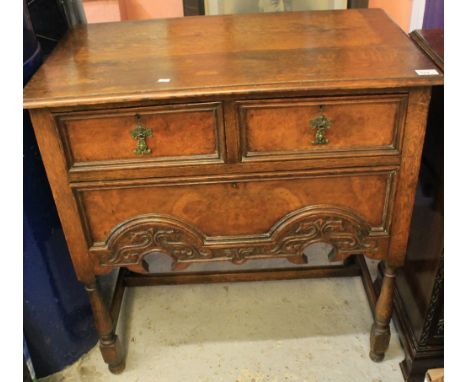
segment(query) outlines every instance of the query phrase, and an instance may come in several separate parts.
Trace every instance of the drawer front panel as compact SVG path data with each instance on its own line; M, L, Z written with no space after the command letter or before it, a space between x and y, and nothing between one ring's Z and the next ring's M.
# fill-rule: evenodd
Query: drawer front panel
M383 231L387 225L392 174L387 173L312 177L308 175L299 177L266 179L261 181L245 181L197 184L159 185L146 185L109 189L88 189L78 191L83 213L86 219L91 243L99 243L104 242L112 230L119 224L137 216L145 214L161 214L171 216L190 224L207 236L211 237L245 235L260 235L268 232L272 226L289 213L308 206L328 205L346 209L364 218L374 231Z
M406 95L392 95L390 96L370 96L332 97L316 99L275 100L239 102L238 109L242 147L243 160L267 160L321 156L399 154L400 139L406 108ZM313 126L313 120L323 115L330 123L330 127L323 130L324 141L319 145L318 129Z
M85 113L77 113L57 116L58 124L70 168L82 166L104 165L115 166L145 162L159 163L163 165L172 164L177 165L186 162L221 162L224 155L224 137L221 105L217 103L206 104L171 106L113 110ZM150 150L145 153L141 154L135 152L140 141L133 133L137 125L141 125L146 132L142 143Z

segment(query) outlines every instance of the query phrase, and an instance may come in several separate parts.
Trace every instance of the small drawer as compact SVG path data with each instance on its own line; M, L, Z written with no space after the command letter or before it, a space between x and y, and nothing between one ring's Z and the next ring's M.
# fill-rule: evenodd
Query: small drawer
M224 155L224 134L221 103L205 103L200 104L161 106L139 108L115 109L87 112L78 112L66 114L57 114L56 118L68 163L69 169L99 167L125 167L143 163L147 165L180 165L198 163L222 162Z
M272 100L238 102L238 120L240 125L242 161L251 160L303 159L309 157L348 156L394 154L399 154L402 128L406 111L407 94L380 95Z

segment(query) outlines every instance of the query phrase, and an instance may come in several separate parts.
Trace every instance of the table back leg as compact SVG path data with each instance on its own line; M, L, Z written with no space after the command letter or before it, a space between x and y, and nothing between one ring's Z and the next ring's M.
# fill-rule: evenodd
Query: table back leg
M384 275L381 291L376 304L375 313L375 319L371 329L370 338L370 351L369 355L372 360L376 362L382 361L389 344L390 338L390 330L389 325L392 314L393 306L393 297L395 281L395 269L386 265Z

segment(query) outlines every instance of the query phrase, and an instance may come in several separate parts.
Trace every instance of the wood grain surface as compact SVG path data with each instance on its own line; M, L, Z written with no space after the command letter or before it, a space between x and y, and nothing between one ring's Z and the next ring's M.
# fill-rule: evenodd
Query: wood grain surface
M204 17L202 27L198 16L172 19L86 25L77 27L68 33L25 88L24 107L29 108L83 105L182 97L264 92L269 91L374 88L438 84L442 83L442 76L418 76L414 69L438 69L435 65L424 55L383 11L378 9L356 9L358 10L251 14Z
M161 162L220 159L224 148L222 115L219 103L203 104L197 105L189 105L143 108L106 110L102 112L80 113L70 113L56 117L62 133L62 139L67 150L69 166L78 165L92 165L84 162L100 162L95 164L111 164L126 162L144 162L155 160ZM136 116L139 116L141 125L152 131L152 135L144 138L151 152L144 155L135 155L136 141L132 137L131 132L137 125Z
M286 155L301 152L310 154L315 153L352 151L354 157L363 151L379 150L384 151L398 150L397 133L402 123L401 117L405 110L404 97L340 97L320 99L277 100L246 103L240 106L241 120L240 130L244 133L243 155L252 157L259 154L266 155L275 153ZM323 114L330 122L332 126L324 132L328 140L326 145L315 145L315 138L316 130L311 127L311 121Z
M109 234L118 224L136 216L155 212L177 217L191 224L209 236L254 235L264 234L278 221L289 213L310 205L331 205L345 207L364 217L375 228L385 225L384 218L388 194L389 174L366 174L349 176L311 177L303 179L276 179L247 182L233 182L210 184L194 184L171 186L145 186L126 188L87 190L80 192L87 218L93 242L103 242Z

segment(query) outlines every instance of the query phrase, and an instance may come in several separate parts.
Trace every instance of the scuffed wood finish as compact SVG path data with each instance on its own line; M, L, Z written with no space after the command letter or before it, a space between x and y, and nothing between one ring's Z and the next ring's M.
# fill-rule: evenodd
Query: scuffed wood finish
M269 160L273 158L283 159L303 157L314 155L326 156L345 155L351 156L375 154L398 154L400 133L406 106L406 95L394 96L387 96L343 97L261 101L243 102L239 104L240 128L243 139L242 147L243 157L248 160L257 159L267 156ZM331 128L324 132L329 143L325 145L315 145L316 130L312 128L310 122L323 114L331 121Z
M125 285L158 284L154 276L145 275L148 269L145 256L156 251L172 258L174 271L179 272L196 262L229 261L237 265L249 260L277 257L305 265L304 249L311 244L323 241L331 245L330 260L347 260L342 269L304 267L299 270L183 275L184 282L356 275L358 271L352 260L359 254L385 260L389 270L376 306L376 321L371 334L371 358L382 359L388 343L393 271L404 262L431 85L443 83L443 75L417 76L415 69L438 69L381 10L354 10L223 16L117 23L81 26L70 32L31 80L24 91L24 106L30 109L34 128L78 279L87 286L101 340L102 355L114 374L123 370L124 361L114 330ZM105 305L95 284L95 276L123 267L134 272L130 278L120 277L111 311ZM153 135L145 139L152 152L142 156L133 153L137 143L130 135L139 113L142 124L153 130ZM308 123L323 112L332 122L327 145L313 145L315 134ZM366 289L370 295L369 276L362 271L364 260L357 258ZM177 283L173 277L164 276L160 282Z
M436 68L432 62L414 46L404 33L379 9L358 10L209 16L200 21L200 17L87 25L78 27L68 34L28 84L23 97L26 108L69 106L187 97L196 97L277 91L379 88L405 86L422 86L442 83L442 76L418 76L414 70ZM171 82L157 82L167 78Z

